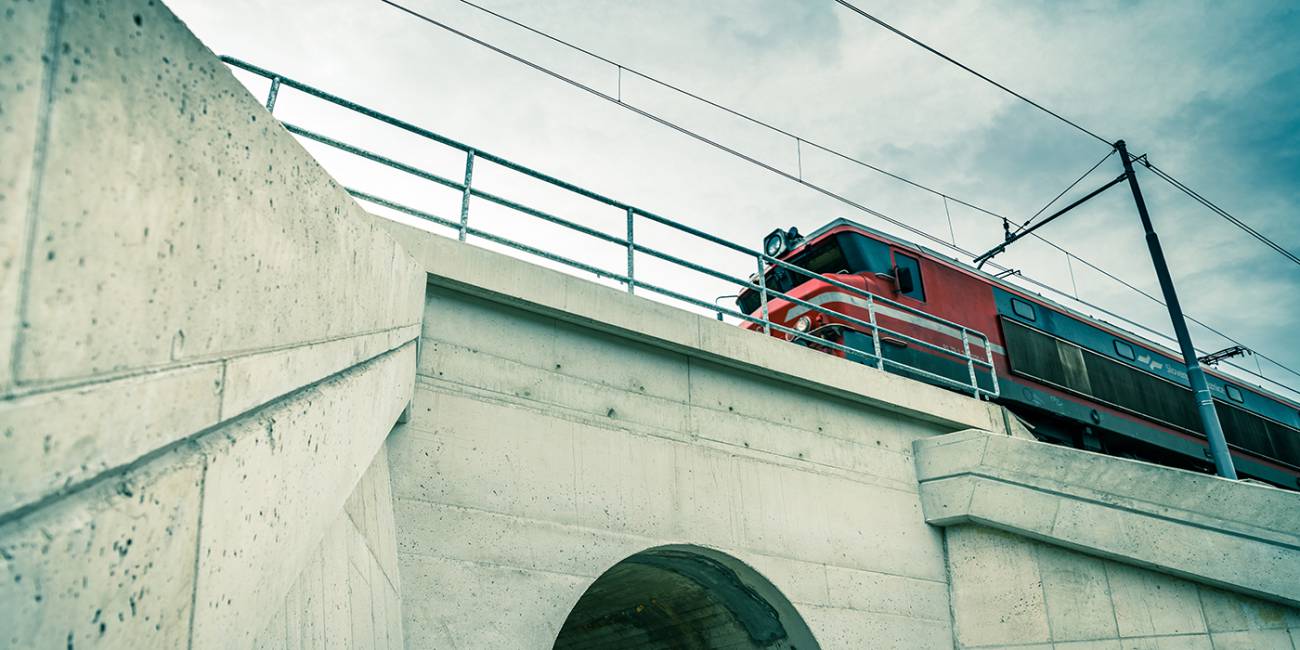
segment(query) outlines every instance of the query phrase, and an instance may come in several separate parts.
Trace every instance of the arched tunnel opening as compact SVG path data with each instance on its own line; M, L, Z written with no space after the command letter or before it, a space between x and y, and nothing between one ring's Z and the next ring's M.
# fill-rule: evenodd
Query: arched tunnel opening
M647 550L626 558L603 573L579 599L564 622L553 647L557 650L592 650L597 649L658 650L750 649L817 650L819 645L793 606L772 584L747 565L723 553L694 546L665 546Z

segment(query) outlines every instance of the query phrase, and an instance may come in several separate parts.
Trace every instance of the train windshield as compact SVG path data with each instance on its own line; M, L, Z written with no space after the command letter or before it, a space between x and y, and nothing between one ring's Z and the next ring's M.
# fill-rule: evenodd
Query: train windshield
M821 274L875 272L887 273L891 268L888 245L853 232L843 232L826 238L783 261L808 270L813 274L798 273L782 267L775 267L766 271L765 280L767 288L783 293ZM753 313L760 307L761 297L758 291L748 290L741 293L736 301L740 311L748 314Z

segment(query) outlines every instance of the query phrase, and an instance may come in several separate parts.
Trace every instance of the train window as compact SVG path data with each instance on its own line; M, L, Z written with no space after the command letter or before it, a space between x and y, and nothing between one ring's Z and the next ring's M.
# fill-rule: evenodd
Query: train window
M1230 384L1225 384L1226 393L1231 400L1241 403L1244 403L1244 396L1239 388Z
M1034 306L1030 303L1013 297L1011 300L1011 306L1014 313L1022 318L1031 321L1036 321L1036 316Z
M911 279L911 287L902 286L900 281L900 288L904 290L899 293L920 301L925 301L925 296L919 262L917 259L895 251L895 263L899 274L910 273Z
M1136 360L1134 349L1129 343L1123 341L1117 340L1114 343L1116 353L1122 358L1130 360Z

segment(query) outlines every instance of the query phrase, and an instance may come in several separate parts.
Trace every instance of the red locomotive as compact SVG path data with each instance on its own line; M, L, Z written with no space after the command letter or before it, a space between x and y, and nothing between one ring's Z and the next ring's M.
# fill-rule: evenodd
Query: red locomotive
M736 298L740 311L771 323L748 322L743 325L898 374L997 401L1029 423L1038 438L1084 449L1202 471L1213 470L1184 367L1180 355L940 254L841 218L802 238L795 229L774 232L764 239L764 252L780 261L752 279L761 289L747 289ZM1206 376L1239 474L1295 490L1300 484L1300 404L1210 370Z

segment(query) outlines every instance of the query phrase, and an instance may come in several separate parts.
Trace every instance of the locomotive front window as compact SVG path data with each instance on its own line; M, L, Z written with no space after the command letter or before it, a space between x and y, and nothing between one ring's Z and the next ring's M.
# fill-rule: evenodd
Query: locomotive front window
M789 264L803 268L817 275L850 272L849 265L846 260L838 235L827 238L784 260ZM814 278L816 276L797 272L779 266L775 266L767 271L764 278L766 286L769 290L785 293L797 286ZM761 293L756 290L746 290L737 298L737 304L741 312L752 314L761 306Z

